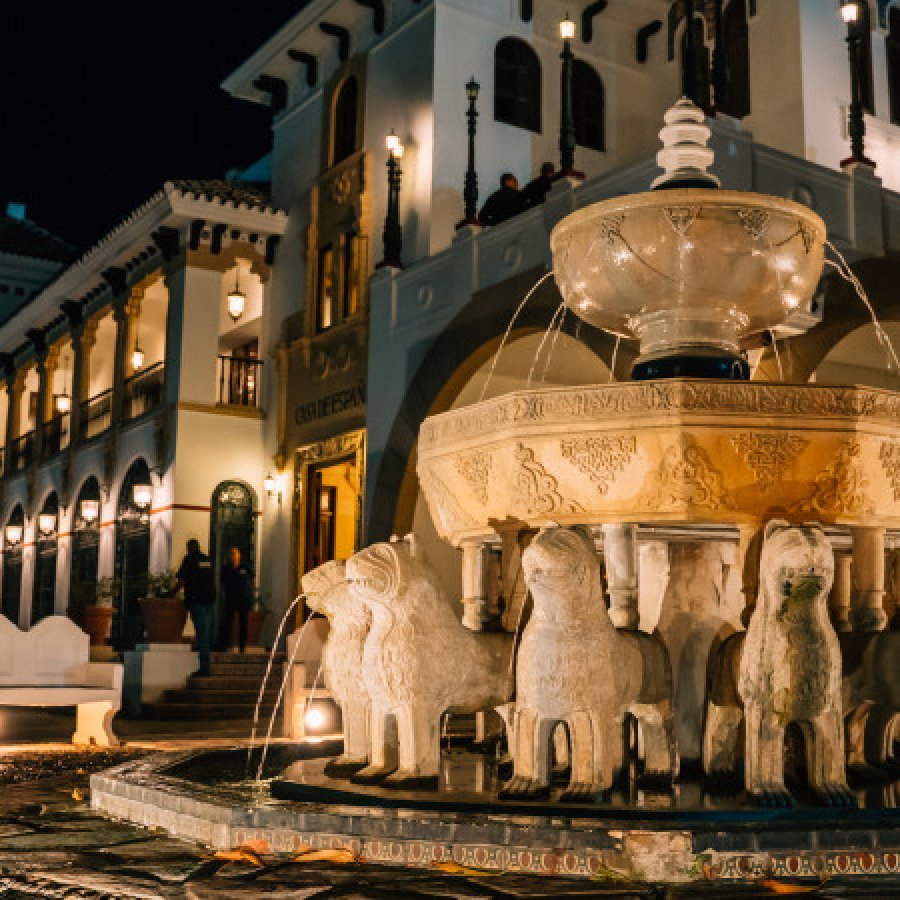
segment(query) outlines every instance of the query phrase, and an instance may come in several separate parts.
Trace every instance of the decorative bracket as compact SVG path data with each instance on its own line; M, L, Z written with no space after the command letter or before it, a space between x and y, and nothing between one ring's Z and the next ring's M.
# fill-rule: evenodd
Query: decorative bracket
M383 0L355 0L358 4L373 11L373 24L374 30L377 35L383 34L385 27L385 8Z
M337 39L338 43L338 54L341 62L345 62L349 58L350 40L350 36L347 28L327 22L322 22L319 27L323 34Z
M595 16L603 12L608 7L608 0L597 0L585 8L582 14L582 39L584 43L590 43L593 38L593 20Z
M307 52L291 48L287 51L290 59L296 62L303 64L306 68L306 82L309 87L315 87L318 81L318 61L316 56Z
M276 115L284 110L287 105L288 94L287 83L282 79L271 75L263 74L256 79L253 83L253 87L262 92L269 94L269 104L272 111Z
M648 23L638 30L636 40L636 61L640 63L646 63L649 57L649 45L650 39L661 31L663 24L661 20L657 19Z

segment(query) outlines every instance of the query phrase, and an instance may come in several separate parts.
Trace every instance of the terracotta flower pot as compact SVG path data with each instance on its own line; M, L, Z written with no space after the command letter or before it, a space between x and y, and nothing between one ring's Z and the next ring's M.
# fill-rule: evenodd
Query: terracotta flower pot
M247 646L255 647L260 646L260 637L263 625L268 613L266 610L250 610L248 614L247 639ZM232 625L231 646L238 646L239 634L238 622L236 617Z
M141 598L140 603L144 625L150 643L181 643L188 612L179 598L154 598Z
M84 605L81 609L81 615L84 630L89 634L91 646L102 646L105 642L109 635L113 612L112 607L93 605Z

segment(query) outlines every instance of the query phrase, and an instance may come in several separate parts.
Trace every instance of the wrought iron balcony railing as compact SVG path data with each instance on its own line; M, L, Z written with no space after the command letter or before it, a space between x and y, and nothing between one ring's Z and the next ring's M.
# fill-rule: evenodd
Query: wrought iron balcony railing
M32 430L12 440L9 450L9 454L11 467L11 472L19 472L24 470L30 466L33 460L34 454L34 447L35 431Z
M165 366L163 362L158 362L130 376L125 382L125 419L129 421L137 418L157 407L162 403L164 387L165 371Z
M108 389L83 402L80 409L81 423L81 433L83 438L88 439L110 428L112 417L112 390Z
M263 361L255 357L219 355L219 381L218 404L257 408L259 404L259 384Z
M42 424L42 454L45 458L55 455L68 446L70 429L70 413L62 413Z

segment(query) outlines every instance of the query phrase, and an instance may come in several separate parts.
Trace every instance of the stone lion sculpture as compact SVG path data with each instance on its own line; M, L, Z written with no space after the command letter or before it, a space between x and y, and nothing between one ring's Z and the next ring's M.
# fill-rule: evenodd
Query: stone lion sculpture
M846 783L841 696L841 657L838 638L828 618L827 598L833 580L834 562L831 546L822 529L815 525L795 526L776 520L766 526L761 554L759 599L746 632L732 635L720 647L712 662L703 746L705 770L710 775L736 772L741 725L745 734L744 779L747 792L765 806L791 806L794 801L784 785L784 740L787 727L795 722L802 732L810 787L826 805L856 805Z
M668 656L660 640L639 632L619 632L612 624L604 601L600 562L590 534L578 528L549 527L539 533L522 556L526 582L533 599L533 612L523 632L517 660L515 722L512 730L514 775L500 794L509 799L546 797L550 787L550 741L559 724L564 723L570 735L571 782L561 796L564 801L589 801L611 788L616 770L623 765L625 713L632 713L640 723L647 774L672 779L678 770L672 711L672 682Z
M872 767L893 773L900 768L900 759L895 752L895 743L900 737L900 631L892 630L868 635L848 634L841 635L841 645L843 656L843 706L847 720L848 762L857 770Z
M344 734L344 753L326 766L326 774L345 777L367 765L369 748L368 731L370 704L368 692L363 676L363 652L371 621L370 611L352 592L346 580L345 561L330 561L304 575L300 584L309 608L325 616L330 624L329 634L322 653L323 674L325 682L341 709Z
M347 563L347 579L356 597L369 608L373 621L364 647L363 674L372 705L370 731L370 765L352 777L355 782L370 783L384 779L387 787L435 787L440 771L440 723L444 712L472 713L509 703L514 683L511 664L512 635L477 634L462 626L434 572L410 537L401 541L375 544L353 556ZM393 759L392 735L395 728L399 742L399 759Z

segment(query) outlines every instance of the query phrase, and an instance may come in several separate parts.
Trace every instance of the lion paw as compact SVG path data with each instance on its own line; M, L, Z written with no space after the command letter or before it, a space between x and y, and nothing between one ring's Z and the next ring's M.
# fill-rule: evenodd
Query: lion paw
M824 805L834 807L852 808L858 806L858 802L856 796L851 792L847 786L839 783L830 783L818 788L815 792L818 801Z
M324 768L324 774L330 777L340 779L345 779L350 777L366 767L367 763L366 759L360 759L344 756L339 756L329 761Z
M581 782L572 782L560 796L560 801L568 803L589 803L601 801L609 794L609 789L604 791L600 786L593 783Z
M398 790L419 790L436 791L439 786L439 775L428 776L400 769L388 776L382 783L382 787Z
M765 808L791 808L795 805L795 801L791 794L782 786L776 785L769 785L757 791L750 792L750 796L761 806Z
M350 780L354 783L366 785L372 784L376 784L380 782L395 771L396 767L371 765L362 769L351 776Z
M550 789L549 784L543 783L531 778L520 776L515 776L500 790L498 795L500 799L523 800L543 800L549 797Z

